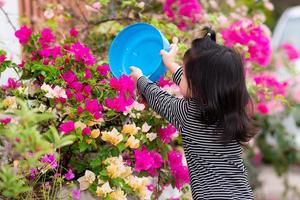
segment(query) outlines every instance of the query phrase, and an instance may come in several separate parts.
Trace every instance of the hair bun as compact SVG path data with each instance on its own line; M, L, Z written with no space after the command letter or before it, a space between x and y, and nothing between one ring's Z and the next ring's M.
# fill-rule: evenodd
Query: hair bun
M207 37L208 37L212 40L216 42L216 33L211 27L207 26L205 26L202 30L204 33L204 38Z

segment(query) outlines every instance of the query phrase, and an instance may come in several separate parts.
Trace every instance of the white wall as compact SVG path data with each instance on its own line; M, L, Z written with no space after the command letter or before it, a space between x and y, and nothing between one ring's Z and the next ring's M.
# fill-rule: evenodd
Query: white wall
M14 31L13 29L7 21L7 20L4 14L0 11L0 49L7 51L8 55L6 56L10 59L14 59L12 60L18 64L19 64L21 59L20 52L20 47L19 43L17 39L14 35ZM18 0L6 0L6 2L3 8L8 14L12 22L15 26L15 27L19 27L18 22L19 11L18 6ZM11 77L17 77L17 76L12 69L7 70L1 74L0 79L0 85L4 84L10 76Z

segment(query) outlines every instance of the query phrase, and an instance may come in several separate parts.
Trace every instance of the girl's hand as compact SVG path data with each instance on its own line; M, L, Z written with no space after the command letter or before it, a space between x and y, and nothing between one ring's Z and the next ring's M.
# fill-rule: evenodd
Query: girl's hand
M134 66L131 66L130 68L131 72L130 76L135 80L138 80L142 75L143 77L143 74L141 70L141 69L138 68Z
M162 57L164 64L168 69L169 70L173 73L175 73L180 66L176 63L176 57L178 50L178 38L176 37L175 36L172 40L173 43L170 46L170 51L168 52L164 51L166 50L161 50L160 53Z

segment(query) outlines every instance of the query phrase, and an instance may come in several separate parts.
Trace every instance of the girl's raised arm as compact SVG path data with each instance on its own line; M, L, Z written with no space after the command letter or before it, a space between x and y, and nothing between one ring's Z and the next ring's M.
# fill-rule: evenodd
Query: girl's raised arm
M158 86L144 76L141 76L137 81L137 87L140 93L146 100L151 108L158 114L164 118L166 118L169 122L175 126L177 130L181 130L187 120L188 106L188 100L177 98L164 91ZM180 81L180 77L178 74L178 81Z

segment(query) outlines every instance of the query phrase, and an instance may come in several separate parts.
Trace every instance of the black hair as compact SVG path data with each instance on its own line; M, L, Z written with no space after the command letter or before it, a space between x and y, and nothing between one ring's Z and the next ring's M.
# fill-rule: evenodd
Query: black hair
M243 62L241 56L234 49L216 43L216 33L209 27L205 27L203 30L203 37L193 40L192 43L191 48L186 51L183 59L184 65L184 69L188 85L188 91L197 102L200 107L204 108L200 117L210 124L213 123L221 126L224 130L221 136L221 142L226 143L235 140L242 144L249 141L257 132L252 120L247 113L247 106L252 104L246 85Z

